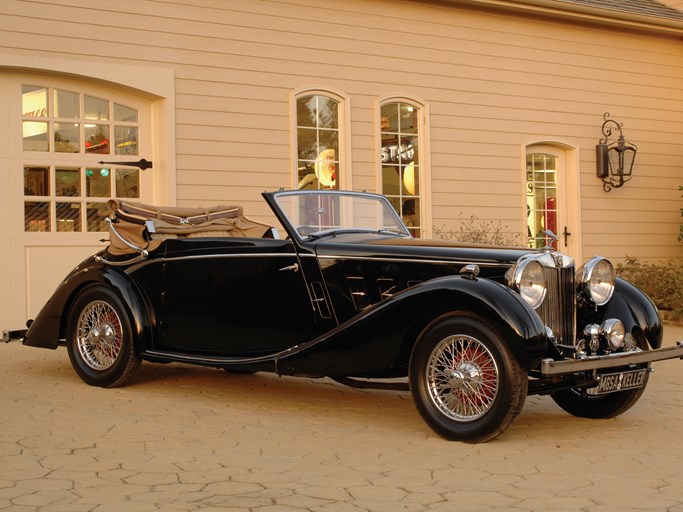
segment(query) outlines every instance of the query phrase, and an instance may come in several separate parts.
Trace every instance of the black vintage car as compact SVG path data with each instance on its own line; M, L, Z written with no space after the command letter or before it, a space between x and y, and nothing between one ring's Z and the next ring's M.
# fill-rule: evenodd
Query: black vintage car
M486 441L504 432L517 417L528 394L549 394L567 412L581 417L606 418L622 414L640 398L648 381L650 362L683 357L683 345L662 348L662 324L657 310L648 297L626 281L616 278L611 262L596 256L577 270L573 259L549 248L538 251L457 244L413 238L385 197L372 194L334 191L280 191L263 195L287 233L247 219L238 207L202 209L160 208L111 201L110 246L82 263L67 276L27 331L5 331L4 340L23 339L23 344L51 349L65 343L73 368L86 383L107 388L125 384L143 361L191 363L244 372L268 371L283 375L329 377L353 386L409 388L424 420L444 438L473 442Z

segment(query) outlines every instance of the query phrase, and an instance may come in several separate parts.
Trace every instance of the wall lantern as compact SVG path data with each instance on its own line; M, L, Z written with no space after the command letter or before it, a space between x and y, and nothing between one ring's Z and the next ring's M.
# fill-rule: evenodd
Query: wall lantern
M613 188L619 188L632 178L632 169L636 154L638 148L633 144L625 141L622 130L622 124L610 119L610 115L607 111L603 116L604 122L602 126L602 132L604 136L596 147L597 176L603 180L603 188L607 193ZM614 130L618 131L619 135L618 140L613 140L610 144L609 140Z

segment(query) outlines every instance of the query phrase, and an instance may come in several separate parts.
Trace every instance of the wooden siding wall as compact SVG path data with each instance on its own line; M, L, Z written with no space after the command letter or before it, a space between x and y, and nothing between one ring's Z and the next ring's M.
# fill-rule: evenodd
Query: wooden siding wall
M377 189L376 97L392 94L423 98L430 106L433 226L447 225L461 213L501 221L513 229L524 231L522 148L531 141L555 141L578 146L584 256L600 253L617 258L627 255L649 258L680 256L682 244L676 241L682 201L677 186L683 184L683 46L682 41L598 27L570 25L551 20L518 18L508 14L469 11L448 5L374 0L196 0L192 2L152 0L44 0L39 2L4 0L0 20L0 51L28 56L49 56L92 61L92 75L96 78L98 61L174 69L176 80L177 204L242 203L249 215L266 220L268 213L259 196L261 191L291 186L289 93L296 88L329 86L348 95L351 102L350 136L354 189ZM639 147L633 180L620 190L605 193L595 175L594 147L601 134L602 114L607 111L624 125L625 136Z

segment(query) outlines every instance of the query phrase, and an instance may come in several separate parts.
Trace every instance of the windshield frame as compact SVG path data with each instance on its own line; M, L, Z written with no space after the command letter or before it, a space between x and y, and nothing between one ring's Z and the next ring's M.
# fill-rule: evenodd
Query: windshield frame
M301 242L316 240L325 237L333 237L338 234L359 233L377 234L384 236L395 236L405 238L412 238L411 234L387 198L378 194L363 192L332 190L283 190L275 192L263 192L264 196L290 237ZM341 204L351 203L352 208L376 208L382 216L382 226L371 227L359 225L340 224L339 226L333 226L301 222L296 222L289 210L293 208L300 208L301 203L315 201L318 195L318 202L333 202L336 207L343 210L349 207L341 208ZM352 215L344 219L355 221L356 217ZM291 198L292 204L285 204L286 198ZM314 228L309 232L303 229L308 227ZM385 223L388 218L389 224Z

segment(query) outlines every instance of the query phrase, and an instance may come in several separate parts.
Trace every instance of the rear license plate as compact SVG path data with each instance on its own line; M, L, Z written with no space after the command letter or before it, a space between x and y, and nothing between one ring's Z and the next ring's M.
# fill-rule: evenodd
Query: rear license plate
M600 381L598 386L588 389L587 393L596 395L614 392L629 389L642 387L645 380L647 370L643 369L610 374L602 374Z

